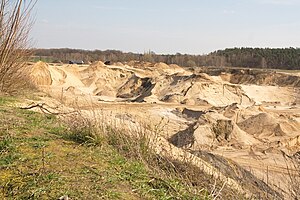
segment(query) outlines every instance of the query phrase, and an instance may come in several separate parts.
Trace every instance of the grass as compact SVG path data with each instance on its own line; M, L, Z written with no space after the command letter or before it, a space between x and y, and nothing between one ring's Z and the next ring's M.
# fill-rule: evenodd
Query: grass
M64 137L69 130L54 116L41 114L8 106L16 101L8 97L1 97L0 114L0 192L0 199L56 199L63 195L67 195L73 199L118 199L122 197L124 199L137 199L140 197L133 192L131 186L128 182L122 180L118 177L123 169L117 169L110 162L112 156L116 156L114 152L108 149L102 151L101 147L91 147L84 145L80 145L76 142L69 140ZM114 180L114 182L109 181Z
M215 184L213 180L198 169L188 168L186 164L171 161L154 154L149 148L149 144L145 134L140 134L139 138L125 136L122 131L111 126L100 127L95 125L93 121L87 120L80 115L75 118L71 116L72 121L64 121L52 115L47 115L17 108L12 105L19 100L15 98L0 96L0 199L57 199L65 194L72 199L213 199L211 188L221 188ZM224 189L225 193L223 197L227 195L236 195L229 189Z
M0 96L0 106L7 105L8 103L12 103L16 102L16 98L12 96Z

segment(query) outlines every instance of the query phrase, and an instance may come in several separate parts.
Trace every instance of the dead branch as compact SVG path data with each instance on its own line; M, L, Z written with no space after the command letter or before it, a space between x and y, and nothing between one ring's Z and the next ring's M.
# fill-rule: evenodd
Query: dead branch
M41 112L43 112L45 114L60 115L65 115L77 113L78 111L62 112L53 112L49 110L49 108L51 109L55 109L53 108L52 108L48 105L45 103L39 103L37 104L32 104L26 107L22 107L19 109L29 110L35 108L39 108Z

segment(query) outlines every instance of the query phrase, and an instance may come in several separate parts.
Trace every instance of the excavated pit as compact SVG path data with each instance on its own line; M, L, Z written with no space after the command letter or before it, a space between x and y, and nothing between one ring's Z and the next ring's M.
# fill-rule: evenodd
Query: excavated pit
M68 105L73 105L74 101L83 106L88 101L92 101L93 105L92 110L101 110L106 117L113 121L121 115L128 116L122 120L135 124L145 124L154 130L167 141L169 146L175 147L181 152L190 152L219 170L219 173L231 178L258 198L266 199L270 196L274 199L290 199L288 163L290 159L299 157L300 147L300 76L287 72L283 73L272 70L246 69L239 69L208 67L189 69L182 68L177 65L169 65L162 63L155 64L146 62L132 61L127 63L119 63L107 66L102 62L97 62L87 66L67 65L55 66L40 62L33 65L31 72L32 81L43 90Z

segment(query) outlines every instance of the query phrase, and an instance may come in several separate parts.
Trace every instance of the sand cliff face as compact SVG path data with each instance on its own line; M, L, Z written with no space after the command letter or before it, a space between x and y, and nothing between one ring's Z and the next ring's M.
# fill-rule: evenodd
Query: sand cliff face
M234 69L200 68L188 70L176 65L169 65L162 63L154 64L134 61L127 63L118 63L114 65L106 66L101 61L87 66L67 65L55 66L40 62L33 65L31 76L34 83L55 97L59 98L64 97L67 102L87 98L93 101L100 108L118 115L131 116L129 120L136 120L148 123L160 123L161 118L168 119L168 124L161 134L170 144L185 151L194 152L204 151L233 160L245 170L250 171L257 179L265 181L267 176L264 170L269 169L267 183L273 189L279 186L283 189L283 194L287 196L288 172L286 166L286 157L291 157L300 151L300 79L299 75L256 70Z

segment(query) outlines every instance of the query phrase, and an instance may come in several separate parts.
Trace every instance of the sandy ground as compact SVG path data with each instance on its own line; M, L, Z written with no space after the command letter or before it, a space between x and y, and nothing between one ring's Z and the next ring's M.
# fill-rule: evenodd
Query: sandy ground
M69 106L75 106L87 110L101 110L102 113L110 118L115 118L142 123L157 129L160 135L173 145L188 152L203 150L231 159L276 190L280 189L286 196L288 192L289 172L286 168L290 158L300 151L300 76L294 74L284 73L256 74L241 71L238 75L225 72L212 75L208 72L198 71L189 71L176 65L167 65L163 63L152 64L150 63L136 62L106 66L101 61L88 66L66 65L57 66L39 62L32 66L32 80L44 91L53 97Z

